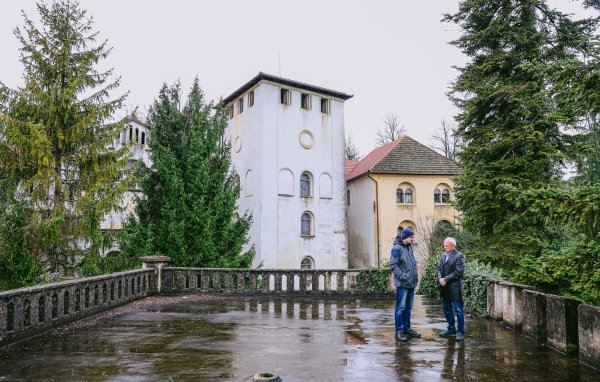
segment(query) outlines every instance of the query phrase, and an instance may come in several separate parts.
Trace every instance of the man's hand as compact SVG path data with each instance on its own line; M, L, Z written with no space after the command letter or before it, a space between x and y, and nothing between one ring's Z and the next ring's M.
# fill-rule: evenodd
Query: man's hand
M446 285L446 281L445 278L441 278L438 280L440 285L443 287Z

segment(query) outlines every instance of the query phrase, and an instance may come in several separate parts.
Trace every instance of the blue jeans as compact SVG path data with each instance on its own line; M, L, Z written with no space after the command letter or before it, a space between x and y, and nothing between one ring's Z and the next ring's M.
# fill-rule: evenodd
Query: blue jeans
M448 323L448 330L452 331L456 331L454 313L456 314L456 319L458 326L458 332L464 334L464 315L463 304L461 300L454 300L443 298L442 301L443 309L446 319ZM452 311L454 307L454 312Z
M410 322L411 312L413 304L414 298L414 288L397 288L396 296L395 317L395 330L398 331L400 330L409 331L411 326Z

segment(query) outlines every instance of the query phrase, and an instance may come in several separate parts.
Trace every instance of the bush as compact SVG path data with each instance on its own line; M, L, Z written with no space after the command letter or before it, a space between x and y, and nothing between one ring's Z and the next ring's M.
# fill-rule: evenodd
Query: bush
M487 314L487 287L489 279L497 279L501 278L502 274L500 270L492 267L491 265L479 262L475 260L467 263L464 278L464 307L466 312L477 313L483 315Z
M439 295L439 285L437 279L437 267L439 263L439 259L434 256L431 256L426 266L424 273L420 279L418 288L416 293L422 295Z
M489 279L496 279L501 277L501 272L488 264L481 263L475 260L467 263L464 278L464 291L463 301L465 311L473 313L486 314L487 308L487 287ZM437 267L440 260L432 256L428 262L420 282L417 294L426 295L439 295L439 288L437 278Z
M391 291L389 282L390 272L389 264L385 263L379 268L374 268L372 267L366 268L360 271L357 277L357 286L360 291L368 293L382 293L389 294Z

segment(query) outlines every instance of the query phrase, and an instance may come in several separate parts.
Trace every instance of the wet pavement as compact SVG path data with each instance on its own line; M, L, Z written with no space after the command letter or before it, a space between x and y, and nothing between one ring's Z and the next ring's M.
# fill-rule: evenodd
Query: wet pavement
M516 333L491 320L466 318L466 342L439 338L438 334L446 328L439 303L435 299L416 297L413 313L413 327L422 333L422 338L396 344L393 334L393 300L371 299L286 299L239 297L178 296L174 297L151 297L108 313L75 323L0 351L0 381L250 381L256 372L271 372L279 375L283 381L489 381L600 381L600 372L580 364L576 358L564 356Z

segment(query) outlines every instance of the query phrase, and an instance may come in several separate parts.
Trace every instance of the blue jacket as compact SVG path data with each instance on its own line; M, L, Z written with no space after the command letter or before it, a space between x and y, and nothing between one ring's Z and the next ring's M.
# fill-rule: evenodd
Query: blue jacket
M412 246L401 242L394 245L391 252L390 265L391 270L394 275L394 284L396 288L415 288L418 282L417 266L413 251Z

